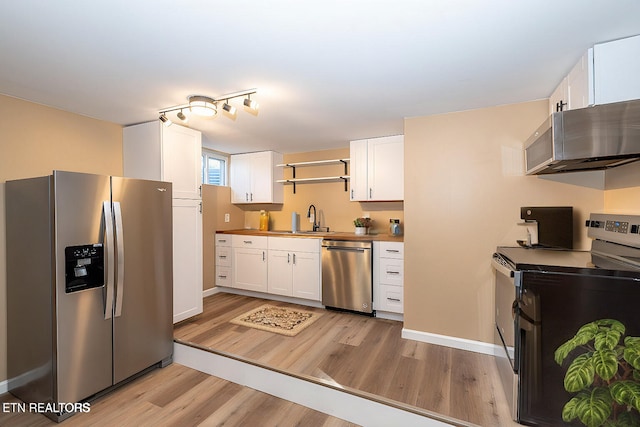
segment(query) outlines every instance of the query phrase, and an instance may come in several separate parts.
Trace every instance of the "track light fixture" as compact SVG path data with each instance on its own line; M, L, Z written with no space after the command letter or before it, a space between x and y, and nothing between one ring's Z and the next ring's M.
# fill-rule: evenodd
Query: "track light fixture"
M246 99L244 101L244 106L252 110L257 111L259 107L259 105L255 100L251 100L250 94L248 94Z
M184 114L182 109L177 113L177 117L183 122L188 122L188 117Z
M223 110L227 112L229 115L233 116L235 115L237 111L236 107L233 106L228 103L228 101L227 99L223 105Z
M172 121L166 117L165 113L161 113L160 117L159 118L161 122L162 122L164 126L168 127L172 125Z
M161 122L167 126L171 125L171 121L166 115L167 113L177 111L177 117L185 123L189 118L184 114L183 109L193 114L208 117L214 117L218 112L217 108L218 102L224 101L222 108L230 117L235 117L237 109L228 102L235 98L246 97L243 105L255 112L258 108L258 104L253 100L251 100L251 95L257 93L257 88L243 91L228 94L215 98L202 95L192 95L187 97L187 104L180 105L163 109L159 111Z

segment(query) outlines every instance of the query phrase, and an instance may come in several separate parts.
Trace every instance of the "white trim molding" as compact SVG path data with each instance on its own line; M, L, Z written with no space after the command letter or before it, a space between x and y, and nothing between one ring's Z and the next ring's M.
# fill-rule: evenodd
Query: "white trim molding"
M453 425L467 425L460 422L432 412L430 417L355 395L338 386L324 385L252 364L178 343L174 343L174 362L200 371L277 397L356 424L371 427L385 427L393 425L411 427L443 427Z
M402 338L438 345L494 356L496 353L496 346L495 344L455 337L419 331L403 328L402 333Z

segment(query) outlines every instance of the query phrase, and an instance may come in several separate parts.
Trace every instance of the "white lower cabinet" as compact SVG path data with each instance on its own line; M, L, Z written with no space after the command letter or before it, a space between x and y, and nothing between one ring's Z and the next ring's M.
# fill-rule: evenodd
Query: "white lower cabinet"
M320 301L320 239L307 239L268 237L268 293Z
M267 292L267 237L261 236L232 235L232 287L240 289L262 292Z
M232 287L232 258L231 235L217 233L215 237L215 255L216 259L215 266L215 286Z
M403 290L404 264L404 244L401 242L373 242L373 278L374 306L377 311L383 311L395 313L403 313L404 309L404 294Z

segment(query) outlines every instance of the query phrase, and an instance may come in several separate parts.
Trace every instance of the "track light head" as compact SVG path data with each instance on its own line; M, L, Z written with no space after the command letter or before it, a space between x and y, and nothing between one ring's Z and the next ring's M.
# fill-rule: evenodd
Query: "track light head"
M187 123L188 122L188 118L183 112L183 110L180 110L177 114L178 119L179 119L183 122Z
M172 121L166 117L165 113L162 113L159 118L159 119L163 124L166 127L168 127L172 125Z
M198 115L211 117L217 114L217 110L216 101L209 97L198 95L190 96L188 98L189 107L191 112Z
M244 101L244 106L252 110L257 111L259 107L259 104L255 101L250 99L250 94Z
M237 111L236 107L233 106L228 103L228 99L223 105L223 110L227 112L230 115L234 117Z

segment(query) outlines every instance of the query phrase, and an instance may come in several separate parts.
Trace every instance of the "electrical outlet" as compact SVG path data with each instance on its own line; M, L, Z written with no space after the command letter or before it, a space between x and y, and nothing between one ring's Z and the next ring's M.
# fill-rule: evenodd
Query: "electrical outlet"
M224 222L226 223L230 222L230 215L229 213L225 213L224 218Z
M363 212L362 215L363 218L370 218L370 213L368 212Z

